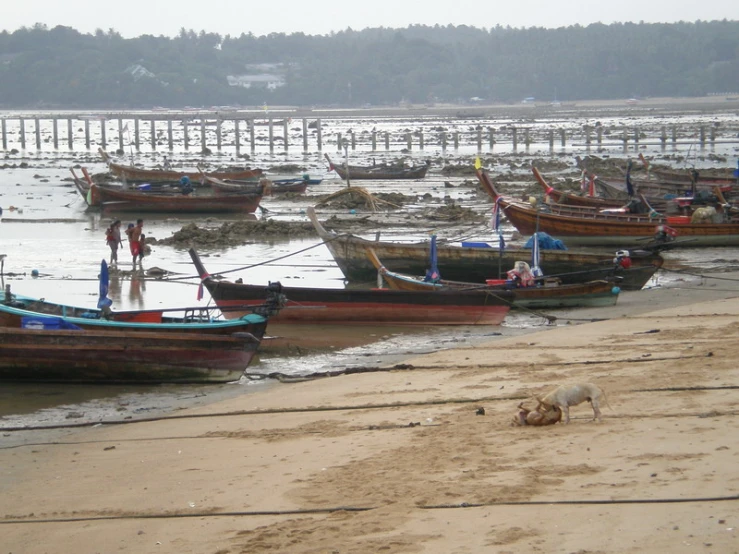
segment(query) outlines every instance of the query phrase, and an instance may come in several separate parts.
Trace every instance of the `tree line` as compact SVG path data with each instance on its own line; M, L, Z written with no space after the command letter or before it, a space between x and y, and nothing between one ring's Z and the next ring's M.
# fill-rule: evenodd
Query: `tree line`
M0 33L0 109L133 109L263 105L328 106L396 105L400 103L463 103L473 99L488 102L516 102L532 97L542 101L568 101L658 96L692 96L739 91L739 21L722 21L660 24L633 23L577 25L555 29L529 28L412 25L403 29L378 28L321 35L275 33L260 37L250 33L236 37L182 29L176 37L144 35L126 40L113 29L86 34L62 25L50 29L43 25ZM279 83L253 82L249 87L229 85L229 78L253 74L257 64L271 64L269 73L279 74Z

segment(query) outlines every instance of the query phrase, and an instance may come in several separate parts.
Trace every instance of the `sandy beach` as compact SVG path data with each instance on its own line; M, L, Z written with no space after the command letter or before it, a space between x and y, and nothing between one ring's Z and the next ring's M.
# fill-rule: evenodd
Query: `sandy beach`
M280 385L264 392L183 411L156 420L60 431L3 431L0 452L0 536L5 553L135 552L140 553L358 553L575 552L580 553L671 552L736 552L739 499L738 448L732 429L739 374L736 363L739 334L739 300L733 274L721 274L722 280L708 279L688 288L654 289L625 294L614 308L572 311L572 324L408 359L398 369ZM607 392L602 422L592 422L593 412L587 402L571 409L572 423L543 427L510 426L518 403L562 383L594 382Z

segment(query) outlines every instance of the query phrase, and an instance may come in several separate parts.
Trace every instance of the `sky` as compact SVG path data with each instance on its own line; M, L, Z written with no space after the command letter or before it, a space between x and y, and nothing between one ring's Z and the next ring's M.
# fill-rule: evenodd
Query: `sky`
M175 36L182 28L234 36L251 33L255 35L302 32L309 35L323 35L348 29L359 30L376 27L403 28L413 24L434 25L465 25L488 29L498 25L519 28L539 27L554 28L578 24L584 26L598 22L606 24L618 22L671 23L681 21L739 20L739 0L432 0L234 0L125 0L121 2L94 0L10 0L5 2L0 20L0 29L11 31L41 23L50 28L60 25L73 28L83 33L94 33L97 28L107 32L111 27L127 39L145 34Z

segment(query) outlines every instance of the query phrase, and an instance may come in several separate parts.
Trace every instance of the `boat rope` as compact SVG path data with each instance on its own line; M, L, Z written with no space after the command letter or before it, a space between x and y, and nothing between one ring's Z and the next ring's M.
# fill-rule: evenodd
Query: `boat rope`
M240 410L225 412L216 412L208 414L175 414L135 419L125 419L28 426L0 426L0 432L13 432L66 429L76 429L106 425L122 425L186 419L196 419L239 416L344 411L375 409L389 409L424 406L435 406L451 404L469 404L473 403L528 400L530 396L517 395L504 397L496 396L472 398L452 398L392 403L379 403L355 405L325 406L302 408L278 408L259 410ZM290 379L298 376L287 376L286 383L326 378L345 374L403 370L437 370L452 369L459 366L415 366L408 364L399 364L395 366L383 368L375 367L364 367L348 368L344 371L324 372L309 375L307 379ZM627 358L618 360L609 360L608 363L638 363L661 362L695 358L705 358L707 355L690 355L692 356ZM549 362L545 364L532 363L531 366L544 365L548 367L559 366L592 365L603 364L604 360L585 360L574 362ZM717 387L695 387L687 389L692 391L715 390L739 390L739 386L719 386ZM278 379L279 372L268 374L250 374L262 379L272 378ZM648 390L636 389L630 392L647 392ZM502 364L490 367L501 368L507 365ZM664 389L665 392L674 392L669 389ZM735 411L726 415L736 415ZM3 450L11 447L0 447Z
M250 269L274 263L305 252L324 245L343 236L344 235L340 235L328 239L302 249L286 254L282 256L246 266L220 271L215 275L221 275ZM199 275L191 275L189 276L176 277L161 279L164 280L170 281L200 279Z
M96 521L199 518L238 517L287 516L328 514L340 512L361 512L379 509L383 506L339 506L335 507L289 510L247 511L236 511L214 512L210 510L199 512L176 513L128 514L26 519L21 516L5 515L11 519L0 519L0 524L33 524L56 523L74 523ZM698 503L735 501L739 500L739 495L703 497L632 498L628 499L582 499L560 500L499 500L487 502L463 502L456 504L415 505L415 508L422 510L439 510L507 506L577 505L614 505Z
M699 273L695 273L691 271L678 269L672 269L661 267L659 271L670 273L675 273L675 274L692 276L707 279L720 280L734 282L739 282L739 278L726 277L722 277L711 274L711 275Z

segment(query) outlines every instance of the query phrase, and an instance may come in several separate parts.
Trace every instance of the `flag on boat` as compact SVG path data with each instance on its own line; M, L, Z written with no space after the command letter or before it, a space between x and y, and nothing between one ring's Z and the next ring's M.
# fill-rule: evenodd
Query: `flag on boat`
M634 196L635 191L633 185L630 174L632 165L633 164L630 160L627 167L626 178L626 184L627 192L629 196L630 197Z
M434 233L431 237L430 250L430 266L424 278L424 282L437 282L440 280L440 276L438 268L438 260L436 239L438 239Z
M500 233L501 218L501 214L500 201L501 197L497 197L494 203L492 218L492 227L494 231Z
M101 268L99 278L99 299L97 305L98 309L104 309L110 307L112 304L112 300L107 297L109 286L109 272L107 263L104 258L101 262Z
M538 234L534 232L533 236L532 253L532 257L531 272L534 277L539 277L543 276L543 272L539 266L539 251L540 247L539 245Z

